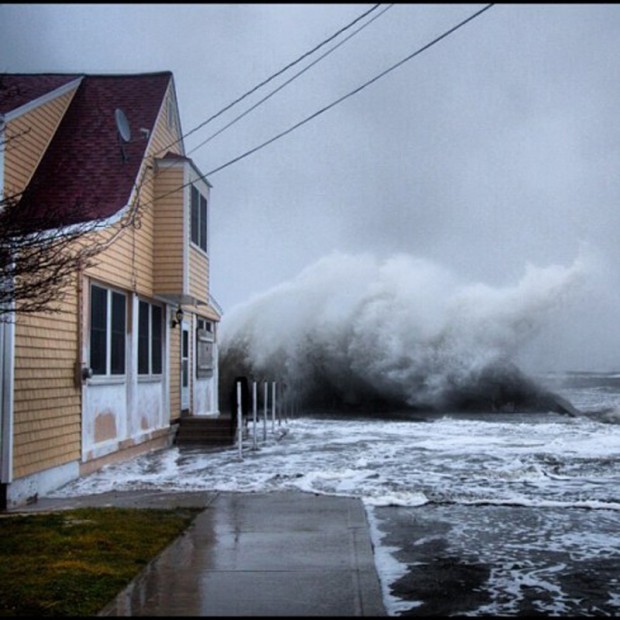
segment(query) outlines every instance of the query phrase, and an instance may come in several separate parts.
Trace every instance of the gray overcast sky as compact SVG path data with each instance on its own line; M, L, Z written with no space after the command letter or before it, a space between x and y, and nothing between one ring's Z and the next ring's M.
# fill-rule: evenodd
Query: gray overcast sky
M321 116L256 153L208 177L212 184L211 257L212 293L226 310L287 279L330 252L370 252L379 257L403 252L441 263L468 281L504 287L519 279L527 265L571 264L584 242L603 259L604 285L562 329L582 334L565 349L580 355L586 336L596 349L591 364L620 367L620 338L617 333L620 281L620 159L620 4L498 4L447 38ZM373 5L369 4L0 4L0 72L130 73L171 70L174 74L184 133L190 131L229 103L324 40ZM395 4L373 23L235 125L189 155L205 174L340 98L486 5L482 4ZM185 140L188 152L310 61L313 57Z

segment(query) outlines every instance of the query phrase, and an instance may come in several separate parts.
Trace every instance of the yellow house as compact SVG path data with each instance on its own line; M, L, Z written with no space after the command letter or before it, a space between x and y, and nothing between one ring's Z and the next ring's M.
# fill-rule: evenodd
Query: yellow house
M61 302L61 313L5 313L0 325L0 501L4 508L23 504L109 462L170 445L184 416L218 416L217 330L221 313L209 290L210 184L185 154L173 77L170 72L128 75L4 74L0 80L0 192L20 196L20 208L65 214L63 227L95 220L102 223L91 239L106 244L91 265L77 271Z

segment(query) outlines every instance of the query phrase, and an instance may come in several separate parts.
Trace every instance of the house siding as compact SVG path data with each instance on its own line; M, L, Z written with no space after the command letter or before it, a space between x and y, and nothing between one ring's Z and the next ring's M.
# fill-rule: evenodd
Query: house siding
M59 314L49 314L17 315L16 320L16 337L14 383L14 415L13 474L17 479L40 470L60 465L79 458L81 435L81 406L80 391L75 382L75 365L78 348L77 334L76 295L74 286L68 292Z
M183 263L185 235L184 231L183 204L184 189L180 189L184 184L184 171L182 166L171 166L164 164L158 170L155 187L156 196L163 196L157 201L156 208L155 243L154 254L154 282L155 290L160 294L171 294L183 292Z
M208 259L202 251L192 245L190 249L189 271L190 275L190 294L196 298L206 303L208 300Z
M138 226L127 225L125 220L113 225L108 231L92 237L100 240L104 240L120 230L119 235L112 245L95 258L96 265L85 272L88 276L125 290L130 290L144 295L151 296L153 291L153 279L150 266L152 259L153 235L153 220L152 209L142 208L140 212ZM151 193L146 182L142 189L141 194L142 199L146 201L150 200Z
M4 172L5 194L9 195L22 192L30 180L76 91L78 87L21 115L7 123L6 136Z
M15 338L13 399L13 452L12 477L19 478L40 470L64 464L79 456L80 438L80 402L73 375L76 346L76 327L71 313L58 316L25 315L16 317ZM76 91L75 88L7 122L4 158L4 191L8 196L22 192L30 180Z

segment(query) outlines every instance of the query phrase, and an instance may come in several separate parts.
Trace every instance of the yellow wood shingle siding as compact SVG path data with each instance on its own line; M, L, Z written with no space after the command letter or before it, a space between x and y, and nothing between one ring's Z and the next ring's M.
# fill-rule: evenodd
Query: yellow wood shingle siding
M151 196L150 181L147 177L141 192L141 199L145 207L140 207L139 226L126 225L124 221L112 226L102 234L93 236L99 239L104 239L122 227L120 234L111 246L95 257L94 261L96 265L85 272L90 277L95 278L113 286L145 295L151 296L153 292L153 276L152 271L153 247L153 209L148 203Z
M67 292L67 296L60 308L66 311L60 314L19 315L16 319L14 397L14 415L13 474L16 479L45 469L79 459L81 440L81 391L75 380L75 365L78 358L77 323L75 284Z
M183 294L183 250L184 244L183 197L186 191L182 189L184 177L183 167L178 165L172 166L164 162L160 167L156 176L155 188L156 196L162 196L157 202L155 208L155 238L154 261L154 279L156 292L162 294Z
M189 284L190 294L206 303L208 300L208 259L205 254L195 247L191 245L190 250L189 270L190 278Z
M23 114L7 123L6 134L4 173L5 195L9 195L22 192L29 182L78 87Z
M78 459L80 455L81 435L81 393L75 382L75 365L77 357L77 317L75 311L75 291L69 288L66 300L59 307L66 312L58 314L21 315L16 318L14 388L14 415L13 476L17 478ZM8 142L5 154L5 187L7 193L23 191L33 174L76 91L72 90L22 115L8 124L7 135Z

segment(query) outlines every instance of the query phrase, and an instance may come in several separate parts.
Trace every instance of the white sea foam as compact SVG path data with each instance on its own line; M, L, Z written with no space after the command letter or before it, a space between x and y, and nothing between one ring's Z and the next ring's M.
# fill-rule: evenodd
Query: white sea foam
M481 504L620 509L620 497L612 494L620 478L620 463L617 459L617 447L620 443L620 427L602 424L585 417L575 419L553 414L529 415L529 425L508 413L502 420L465 420L444 416L431 421L339 420L315 418L298 418L287 422L288 434L270 434L265 442L260 431L256 451L248 438L240 457L238 448L206 453L175 448L139 457L126 463L108 466L65 487L59 494L76 495L126 489L157 488L192 490L253 491L296 490L359 497L369 505L419 506L429 502L470 505Z
M439 415L423 422L374 419L301 417L281 422L288 432L278 427L263 440L260 423L256 450L250 436L245 440L241 454L237 447L212 452L175 448L163 450L105 467L56 491L58 497L141 489L259 492L290 490L361 498L366 506L386 608L391 616L413 608L421 602L401 599L391 593L389 586L412 569L412 561L401 561L402 549L386 538L378 511L410 511L412 521L429 520L428 532L439 536L435 520L451 524L450 541L455 555L474 556L494 567L487 586L493 601L476 612L502 616L517 608L525 587L557 588L555 576L542 570L540 558L552 553L567 553L576 558L609 557L618 547L617 527L620 510L620 462L616 457L620 438L620 426L601 423L589 417L570 418L555 414L499 414L482 416ZM564 595L547 608L547 612L570 609ZM414 539L402 538L403 547L413 548Z
M335 253L308 267L295 278L253 298L224 315L221 327L221 359L224 373L278 378L306 396L322 396L325 403L330 393L346 403L358 403L369 398L393 400L411 405L440 405L449 390L470 385L489 364L514 359L519 350L532 339L579 288L590 268L590 262L581 255L570 266L527 267L521 279L513 284L495 288L481 283L462 282L446 269L430 261L403 254L380 260L370 255L349 255Z

